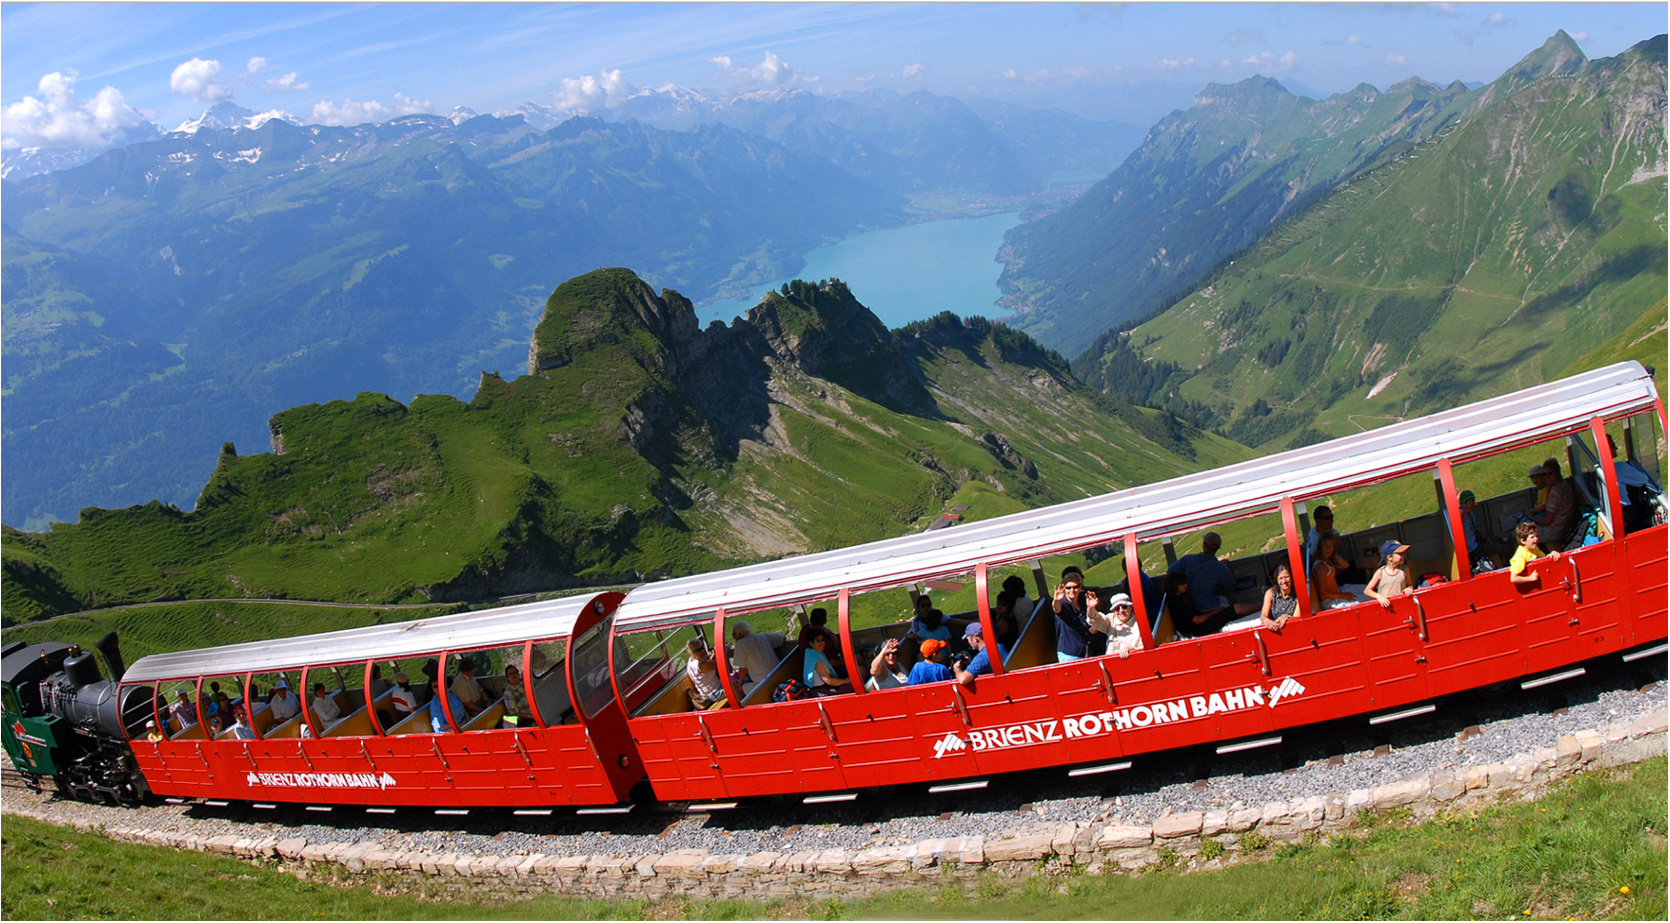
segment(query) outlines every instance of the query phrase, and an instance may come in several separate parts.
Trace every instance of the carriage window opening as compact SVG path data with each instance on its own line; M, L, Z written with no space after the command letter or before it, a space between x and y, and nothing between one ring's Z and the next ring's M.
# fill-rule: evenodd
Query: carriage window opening
M251 679L250 693L252 700L250 716L252 726L260 738L297 736L300 722L301 698L300 671L257 673Z
M1610 447L1617 469L1626 535L1667 520L1663 488L1663 441L1658 438L1656 414L1648 412L1614 422L1607 427L1613 443Z
M432 732L429 709L433 697L431 675L438 665L438 655L379 661L377 665L380 678L387 681L388 687L377 700L377 711L385 736Z
M248 739L254 737L248 714L250 703L246 701L242 674L206 676L202 682L204 720L208 723L204 735L212 739Z
M588 719L596 717L614 697L608 674L608 640L612 617L596 624L581 636L574 644L572 668L574 691L573 697L580 705ZM540 705L542 715L548 723L556 723L557 719L546 713L543 698ZM559 663L552 676L561 678L564 671Z

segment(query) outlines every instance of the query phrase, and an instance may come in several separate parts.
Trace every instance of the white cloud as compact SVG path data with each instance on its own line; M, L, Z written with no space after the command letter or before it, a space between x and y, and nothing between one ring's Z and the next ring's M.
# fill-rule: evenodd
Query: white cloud
M1016 70L1012 68L1008 68L1003 71L1002 76L1006 79L1012 80L1017 78L1018 75Z
M296 92L308 90L311 84L306 81L300 81L296 72L288 72L278 77L270 78L264 82L264 86L268 91L277 92Z
M1278 57L1267 52L1245 58L1241 63L1249 65L1265 70L1287 70L1292 68L1296 60L1296 54L1290 50Z
M759 64L751 66L737 66L729 56L722 55L709 58L709 62L719 67L730 89L770 88L787 85L796 81L809 83L816 82L814 78L808 78L800 70L785 63L773 52L767 51Z
M1401 54L1389 53L1385 59L1387 64L1400 65L1406 65L1408 61L1407 57Z
M927 69L926 65L919 63L913 63L903 68L901 73L902 77L909 79L917 77Z
M618 105L638 92L638 88L625 79L619 69L601 72L597 77L589 76L579 78L562 78L560 89L553 91L552 95L555 106L562 110L580 110L589 111L608 106Z
M1225 37L1227 42L1234 47L1251 42L1265 43L1265 38L1259 31L1242 29L1230 33Z
M1510 26L1514 24L1514 20L1505 13L1498 12L1490 14L1486 22L1487 25L1496 26Z
M264 57L257 56L249 59L244 70L246 75L253 75L267 69L268 63Z
M1586 31L1578 31L1580 32L1569 33L1573 39L1580 42L1588 39L1590 34Z
M1195 65L1196 59L1192 57L1182 59L1170 59L1162 58L1159 63L1159 67L1163 70L1177 70Z
M7 149L26 147L60 148L65 147L92 146L109 143L125 129L138 125L144 120L141 114L125 103L121 92L107 85L91 99L82 102L73 89L78 75L73 69L45 74L38 83L39 98L30 96L5 107L0 145Z
M1350 45L1354 45L1361 44L1363 40L1360 36L1354 34L1347 36L1346 43Z
M342 126L384 121L406 115L430 112L433 108L431 101L416 99L396 92L394 106L390 107L374 100L363 102L344 100L339 104L324 100L315 104L312 111L311 121L317 124Z
M170 88L175 93L192 97L201 102L213 103L231 99L234 94L234 88L218 79L223 66L215 59L206 60L194 57L176 67L170 77Z

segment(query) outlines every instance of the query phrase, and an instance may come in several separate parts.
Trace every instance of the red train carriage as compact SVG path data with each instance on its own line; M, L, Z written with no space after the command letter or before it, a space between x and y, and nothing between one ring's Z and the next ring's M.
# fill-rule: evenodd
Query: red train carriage
M156 722L166 731L159 742L138 733L130 743L153 791L162 796L313 804L420 805L444 808L512 804L530 807L618 804L643 774L608 675L610 624L622 594L611 592L445 617L146 657L123 675L122 686L156 686ZM454 677L467 659L483 706L479 711L436 689L436 677ZM230 711L237 724L216 720Z
M1115 770L1132 754L1206 743L1225 751L1276 742L1285 728L1363 713L1380 722L1431 710L1432 697L1523 677L1528 687L1603 654L1663 651L1666 634L1666 526L1653 523L1625 535L1619 473L1640 456L1637 444L1662 438L1665 411L1646 372L1636 363L1622 364L1432 416L1216 470L1054 507L871 544L639 587L626 598L614 623L613 669L633 737L658 798L713 799L790 792L833 801L866 786L927 782L943 788L976 787L987 774L1057 765L1081 774ZM868 676L869 654L883 639L904 634L906 623L854 626L855 598L955 578L973 581L977 608L961 616L995 638L989 599L998 567L1031 566L1039 599L1007 657L970 687L947 682L778 702L774 690L801 673L803 654L789 645L775 672L751 689L737 687L726 658L727 626L743 616L779 618L783 609L821 602L834 611L840 658L849 677ZM1174 536L1266 517L1277 547L1229 562L1242 600L1256 600L1276 561L1287 560L1297 578L1300 616L1280 631L1244 626L1193 639L1172 638L1171 600L1163 600L1156 623L1140 617L1143 648L1126 659L1108 656L1057 663L1054 616L1039 559L1104 545L1136 561L1140 544L1160 543L1170 561ZM1474 575L1462 530L1456 469L1526 450L1540 442L1564 451L1571 487L1594 512L1590 544L1530 567L1541 583L1528 589L1512 583L1506 570ZM1430 511L1346 536L1360 551L1394 538L1419 565L1448 579L1381 605L1371 602L1320 611L1304 565L1307 506L1339 493L1399 480L1431 481ZM692 698L678 653L692 637L713 653L725 697L710 708ZM1503 522L1535 501L1527 490L1485 500L1478 512ZM1615 463L1607 447L1607 426L1621 434L1625 459ZM1134 580L1137 612L1151 603Z

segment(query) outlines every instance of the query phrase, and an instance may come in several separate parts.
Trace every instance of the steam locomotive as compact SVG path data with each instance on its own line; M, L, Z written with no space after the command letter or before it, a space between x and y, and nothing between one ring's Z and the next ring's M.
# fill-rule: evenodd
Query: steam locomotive
M149 790L127 740L143 737L152 713L152 687L117 685L125 670L115 631L96 643L113 679L105 679L92 652L60 642L6 644L0 664L0 696L3 700L3 724L0 729L5 751L29 788L41 792L44 778L52 778L59 792L88 802L137 803Z

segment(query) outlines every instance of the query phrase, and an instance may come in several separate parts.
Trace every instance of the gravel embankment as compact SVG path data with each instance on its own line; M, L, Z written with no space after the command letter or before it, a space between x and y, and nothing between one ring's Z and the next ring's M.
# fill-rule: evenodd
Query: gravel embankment
M730 811L682 816L643 805L627 816L525 818L483 811L465 819L414 812L376 817L345 808L328 815L287 808L276 811L163 804L138 811L44 799L16 789L7 790L7 806L25 804L63 822L145 823L202 836L301 837L312 843L370 842L386 849L470 854L641 855L694 847L721 854L905 845L932 838L1043 831L1064 822L1145 823L1168 813L1249 807L1316 794L1370 788L1420 773L1490 764L1554 745L1562 734L1626 724L1667 705L1666 662L1658 658L1648 666L1591 668L1589 676L1527 693L1516 688L1493 697L1477 693L1444 700L1435 714L1374 729L1362 719L1335 722L1287 735L1288 745L1224 757L1202 750L1138 758L1131 770L1073 781L1058 769L994 778L986 791L930 796L919 789L872 794L844 805L805 806L789 799L751 803Z

